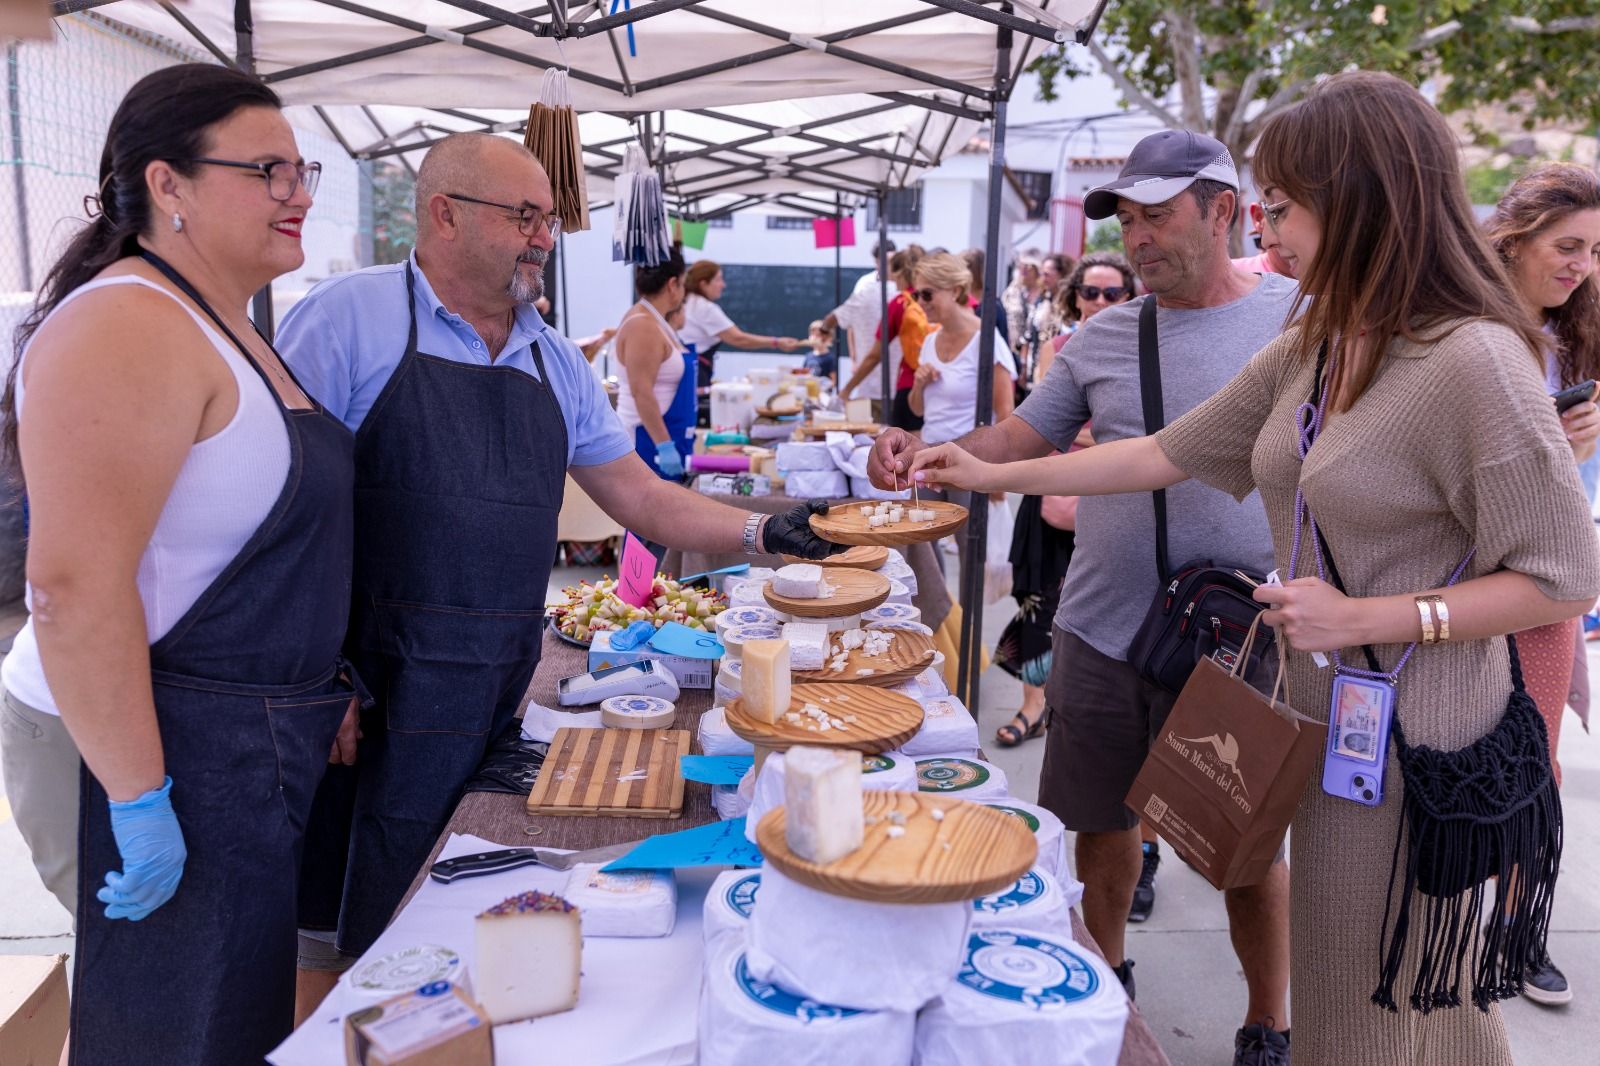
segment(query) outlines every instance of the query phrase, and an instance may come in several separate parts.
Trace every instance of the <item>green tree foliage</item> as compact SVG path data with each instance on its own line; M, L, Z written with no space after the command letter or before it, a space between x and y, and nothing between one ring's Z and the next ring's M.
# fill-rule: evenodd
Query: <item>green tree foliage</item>
M375 264L399 263L408 256L416 240L415 181L410 171L394 163L379 160L373 167L373 249Z
M1041 98L1053 100L1062 80L1090 74L1098 65L1115 81L1128 105L1149 112L1167 125L1207 131L1243 160L1267 118L1293 103L1317 77L1353 68L1389 71L1418 84L1432 77L1442 89L1436 102L1447 112L1482 103L1503 102L1530 125L1538 121L1600 122L1600 9L1593 0L1400 0L1387 4L1329 0L1118 0L1108 6L1090 45L1045 53L1032 66L1040 74Z
M1091 231L1085 245L1085 252L1114 252L1122 255L1124 251L1120 225L1115 219L1108 219L1097 223Z

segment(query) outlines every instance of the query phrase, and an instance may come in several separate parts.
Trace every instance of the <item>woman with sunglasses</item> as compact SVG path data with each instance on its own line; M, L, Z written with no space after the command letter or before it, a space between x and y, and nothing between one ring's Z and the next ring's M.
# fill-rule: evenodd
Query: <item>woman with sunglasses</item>
M309 398L246 314L251 294L304 262L300 236L320 167L302 161L276 95L253 77L215 64L160 69L131 88L109 126L90 221L55 262L18 334L4 411L6 440L26 479L32 522L27 566L31 615L4 664L6 782L19 822L51 886L77 913L71 1030L73 1063L197 1064L257 1062L291 1030L296 950L296 874L309 805L332 752L354 739L341 731L354 700L338 658L348 615L352 536L353 435Z
M1055 296L1058 316L1066 325L1066 331L1041 345L1040 360L1033 380L1042 380L1056 354L1081 324L1106 307L1132 299L1135 293L1134 275L1126 260L1116 253L1090 253L1079 261L1068 279L1059 286Z
M970 273L960 258L950 253L932 253L917 264L911 293L937 330L924 339L907 400L910 410L923 420L921 436L929 445L953 440L972 430L977 416L975 410L981 321L970 305ZM1009 415L1013 407L1015 366L1008 346L997 330L994 338L993 415L995 423Z

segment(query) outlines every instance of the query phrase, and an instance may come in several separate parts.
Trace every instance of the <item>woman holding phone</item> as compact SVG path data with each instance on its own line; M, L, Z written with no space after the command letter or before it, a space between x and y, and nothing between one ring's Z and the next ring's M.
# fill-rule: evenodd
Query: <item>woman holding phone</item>
M1556 342L1545 358L1546 377L1576 463L1593 456L1600 433L1600 409L1594 401L1595 379L1600 378L1600 279L1596 272L1596 256L1600 254L1600 180L1591 170L1569 163L1551 163L1532 170L1509 186L1488 223L1488 235L1507 269L1521 304ZM1579 619L1570 619L1516 634L1528 687L1546 724L1551 760L1559 784L1560 772L1556 751L1574 670L1574 645L1580 650L1582 670L1587 668ZM1528 961L1526 996L1546 1006L1566 1005L1573 996L1567 979L1545 951Z

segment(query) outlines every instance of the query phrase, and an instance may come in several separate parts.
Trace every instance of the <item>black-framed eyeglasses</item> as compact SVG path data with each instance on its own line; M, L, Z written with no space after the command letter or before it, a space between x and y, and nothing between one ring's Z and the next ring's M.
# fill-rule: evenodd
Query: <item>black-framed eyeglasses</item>
M320 162L295 163L285 160L266 162L254 162L198 157L189 161L193 163L259 171L266 180L269 196L278 202L286 202L293 197L296 186L303 186L308 194L313 196L319 183L322 167Z
M508 212L510 219L515 222L521 234L530 237L535 236L541 228L547 228L551 239L559 237L563 223L560 217L546 212L539 208L525 204L519 206L490 201L460 194L444 194L447 198L479 205L498 208Z
M1089 285L1080 285L1076 288L1080 296L1087 300L1094 301L1099 299L1103 296L1108 302L1120 302L1128 293L1128 289L1121 286L1102 287Z

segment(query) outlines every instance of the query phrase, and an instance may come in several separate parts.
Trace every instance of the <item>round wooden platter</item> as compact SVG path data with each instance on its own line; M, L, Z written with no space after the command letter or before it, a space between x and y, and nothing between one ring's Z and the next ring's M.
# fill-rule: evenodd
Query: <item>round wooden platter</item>
M831 432L845 432L853 435L867 435L875 437L882 432L883 426L874 422L852 422L840 421L836 422L824 421L818 422L814 421L800 426L800 432L806 437L822 437Z
M830 596L819 598L799 598L784 596L774 592L771 581L764 583L763 594L766 602L774 609L798 618L825 619L855 615L880 605L887 600L890 593L889 578L875 572L845 567L835 567L824 572L824 582L834 590Z
M854 545L901 545L936 540L953 533L964 525L968 516L967 508L943 501L929 500L918 503L908 500L898 502L909 510L913 506L935 511L935 518L931 521L915 522L905 519L896 525L868 526L868 516L860 514L860 508L872 501L842 501L832 504L827 514L810 516L812 531L822 538L835 543Z
M813 563L826 569L841 567L847 567L875 571L887 563L889 558L889 548L879 545L856 545L843 552L821 559L806 559L785 554L779 555L785 562L790 564Z
M805 724L816 724L808 715L797 722L783 718L771 724L758 721L744 711L742 697L730 701L725 708L725 719L730 729L741 738L767 750L785 750L797 744L853 749L870 755L895 750L917 733L923 722L924 710L916 701L904 695L873 686L835 683L796 683L792 685L790 711L798 714L806 703L816 704L837 719L855 718L841 729L811 730Z
M843 671L835 672L827 668L814 671L794 671L792 676L796 682L819 683L827 682L850 683L861 685L891 686L911 679L933 664L936 654L932 638L912 631L893 631L895 636L888 652L878 656L866 656L860 648L849 651ZM837 634L831 634L830 648L837 646ZM861 670L871 671L862 675Z
M918 793L867 790L862 794L866 825L862 847L831 863L820 865L798 857L788 847L785 831L786 810L780 806L765 814L757 828L757 843L766 860L791 879L831 894L878 902L925 903L971 900L1005 888L1029 870L1037 860L1037 841L1024 823L1002 811L977 803ZM898 826L905 832L891 837L890 828ZM943 812L937 821L931 812Z

